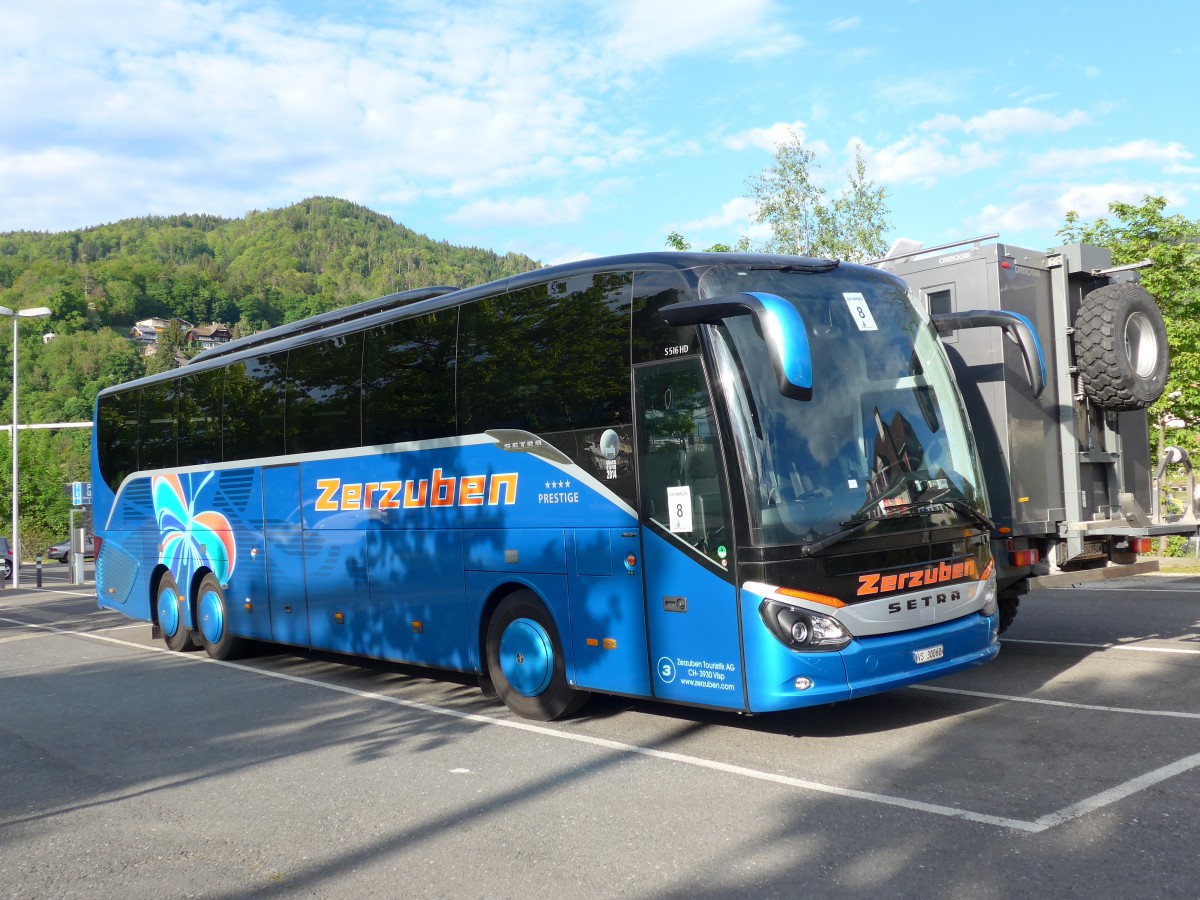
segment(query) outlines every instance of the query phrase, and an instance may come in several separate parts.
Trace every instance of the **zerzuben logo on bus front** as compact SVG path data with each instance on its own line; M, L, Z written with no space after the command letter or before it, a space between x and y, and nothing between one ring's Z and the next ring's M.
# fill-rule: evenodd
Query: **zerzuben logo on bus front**
M966 578L979 579L978 567L974 557L950 562L943 561L938 564L895 574L872 573L859 576L858 596L890 593L896 591L960 580Z
M429 479L345 483L339 478L317 479L316 486L320 493L315 505L315 510L332 512L376 509L383 510L409 508L499 505L511 505L516 502L518 473L485 475L445 476L441 468L434 468Z

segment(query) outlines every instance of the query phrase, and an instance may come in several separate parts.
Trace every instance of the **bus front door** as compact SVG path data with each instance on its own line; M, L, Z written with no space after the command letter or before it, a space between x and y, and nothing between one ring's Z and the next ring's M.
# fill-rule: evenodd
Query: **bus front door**
M732 539L725 471L713 410L700 359L693 356L635 369L643 560L653 695L675 701L727 708L745 708L737 592L732 573Z

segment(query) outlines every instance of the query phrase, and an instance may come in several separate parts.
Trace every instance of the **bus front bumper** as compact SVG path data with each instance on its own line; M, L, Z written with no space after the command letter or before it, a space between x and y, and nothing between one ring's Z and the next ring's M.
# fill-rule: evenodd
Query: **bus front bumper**
M951 674L991 661L999 651L998 614L971 613L953 621L896 633L855 639L841 651L799 652L784 646L763 628L747 629L746 666L750 712L781 711L851 699L923 682Z

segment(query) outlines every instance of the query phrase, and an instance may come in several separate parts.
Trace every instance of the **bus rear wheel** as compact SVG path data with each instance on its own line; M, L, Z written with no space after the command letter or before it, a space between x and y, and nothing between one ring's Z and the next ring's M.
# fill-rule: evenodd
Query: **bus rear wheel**
M160 576L156 592L156 614L160 632L168 649L179 652L197 650L198 646L195 641L191 625L190 609L180 592L173 576L169 571Z
M201 643L210 657L217 660L229 660L245 655L249 644L245 639L235 636L231 632L227 612L227 604L220 584L216 577L210 573L203 577L197 590L197 628Z
M588 693L571 688L567 682L561 641L549 612L531 591L521 589L502 600L489 623L486 640L486 654L490 678L499 696L508 707L522 717L542 721L559 719L577 712L587 700Z

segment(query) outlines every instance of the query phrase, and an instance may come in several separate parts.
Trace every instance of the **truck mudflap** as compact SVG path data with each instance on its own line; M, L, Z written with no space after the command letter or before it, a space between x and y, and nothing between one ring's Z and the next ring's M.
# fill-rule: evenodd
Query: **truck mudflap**
M1053 573L1048 575L1036 576L1029 579L1029 589L1034 590L1065 587L1081 584L1103 581L1135 575L1152 574L1160 570L1159 562L1155 559L1126 564L1111 564L1105 567Z

